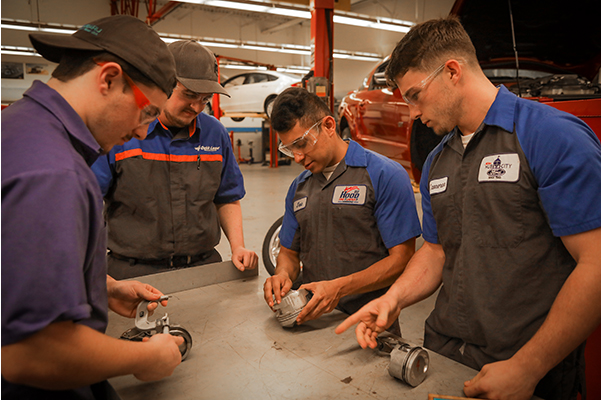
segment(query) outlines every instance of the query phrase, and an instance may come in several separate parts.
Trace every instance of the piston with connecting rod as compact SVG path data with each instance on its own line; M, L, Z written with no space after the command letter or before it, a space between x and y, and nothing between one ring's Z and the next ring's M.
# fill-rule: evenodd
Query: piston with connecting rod
M390 361L388 370L390 375L413 387L415 387L422 383L426 377L429 366L429 356L426 350L421 347L409 344L399 337L392 335L377 337L377 350L382 354L386 354L390 355Z

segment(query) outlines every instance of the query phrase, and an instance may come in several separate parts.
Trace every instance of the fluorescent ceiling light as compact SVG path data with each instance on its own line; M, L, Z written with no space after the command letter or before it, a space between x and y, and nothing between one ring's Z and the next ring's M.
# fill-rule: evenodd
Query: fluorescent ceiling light
M308 6L299 6L292 4L284 6L280 4L267 3L262 0L248 0L243 2L220 0L178 0L182 2L237 10L272 14L304 19L311 19L311 13ZM369 28L383 30L406 33L415 24L414 22L383 17L374 17L366 15L334 10L333 22L336 23Z
M270 8L267 12L272 14L292 17L296 18L309 19L311 18L311 13L308 11L296 10L284 8L277 8L273 7L275 8Z
M257 51L274 52L307 56L311 55L312 50L310 46L294 44L284 44L244 41L239 41L227 39L209 38L205 37L201 38L185 35L159 33L160 37L167 43L169 43L180 40L196 40L201 44L208 47L227 48L234 48ZM71 26L49 25L41 26L41 24L28 21L3 20L1 25L2 29L11 29L50 32L66 34L72 34L77 27ZM334 49L333 54L334 58L343 59L372 62L381 60L382 56L376 53L354 52ZM32 55L36 52L32 49L28 51L23 51L22 55ZM9 51L5 45L3 47L5 51ZM13 49L10 51L19 51Z
M76 29L64 28L41 27L32 25L27 25L9 24L1 23L0 28L4 29L8 29L29 31L40 32L53 33L66 34L70 35L76 32Z
M239 48L239 45L235 44L226 43L220 42L199 41L200 44L204 46L210 47L229 48Z
M390 24L377 21L376 22L362 19L347 17L346 16L334 15L333 20L336 23L344 24L348 25L365 27L383 30L406 33L410 30L410 26L396 25Z

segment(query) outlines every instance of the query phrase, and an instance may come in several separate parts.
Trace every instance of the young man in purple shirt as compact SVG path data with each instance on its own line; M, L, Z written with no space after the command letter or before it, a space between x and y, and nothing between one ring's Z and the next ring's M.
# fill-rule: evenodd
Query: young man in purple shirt
M162 293L152 287L135 281L121 283L106 275L106 235L102 213L102 195L91 166L98 156L134 137L144 139L149 124L161 111L176 82L174 61L166 46L155 32L138 19L126 16L115 16L101 19L85 25L70 37L41 34L29 35L34 46L45 58L59 63L47 85L36 81L21 99L2 111L2 398L34 399L112 399L118 397L106 380L111 377L132 374L144 381L156 380L170 375L182 359L178 347L183 339L167 335L156 335L144 343L119 340L105 335L108 307L123 316L132 317L140 300L158 300Z

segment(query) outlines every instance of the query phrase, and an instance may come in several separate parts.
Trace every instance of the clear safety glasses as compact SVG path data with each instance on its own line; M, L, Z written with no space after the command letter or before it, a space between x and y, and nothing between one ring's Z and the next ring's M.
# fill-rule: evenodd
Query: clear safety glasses
M419 96L421 92L444 68L446 63L443 63L428 76L423 80L416 86L412 87L402 94L403 99L407 104L415 106L419 100Z
M179 83L174 90L177 90L181 98L192 103L201 102L202 104L206 104L211 101L213 97L213 93L205 94L207 93L200 93L194 92L186 88Z
M311 150L317 141L318 139L319 129L316 135L310 132L317 127L323 122L323 118L313 125L300 137L288 144L280 143L279 150L284 154L289 157L294 158L295 154L300 155L305 154Z

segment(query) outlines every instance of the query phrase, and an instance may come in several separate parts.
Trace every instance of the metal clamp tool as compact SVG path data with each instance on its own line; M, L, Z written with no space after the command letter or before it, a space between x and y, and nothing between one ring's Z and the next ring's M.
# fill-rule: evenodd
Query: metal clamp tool
M395 336L389 336L377 337L378 351L385 354L389 354L391 358L388 369L391 376L404 382L413 387L417 386L425 380L429 365L429 357L427 352L422 347L412 345Z
M171 324L167 312L164 316L153 321L149 321L150 313L147 308L151 301L143 300L138 304L135 320L135 327L128 330L123 333L120 338L126 340L141 341L146 337L150 338L152 336L159 333L168 334L175 336L180 336L184 338L184 342L179 347L182 358L182 362L187 357L192 346L192 338L188 331L178 325ZM172 296L163 296L154 302L160 302Z

